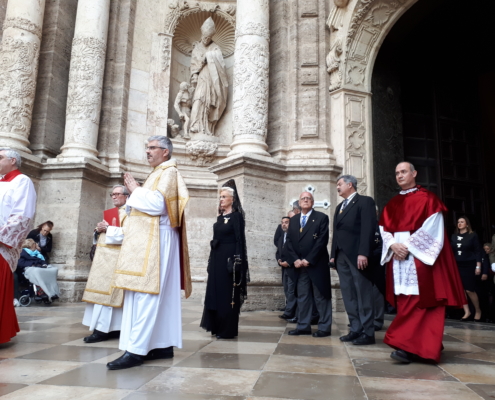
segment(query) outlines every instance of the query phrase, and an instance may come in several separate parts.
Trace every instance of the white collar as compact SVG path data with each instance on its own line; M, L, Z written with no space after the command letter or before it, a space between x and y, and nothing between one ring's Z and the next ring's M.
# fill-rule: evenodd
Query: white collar
M353 192L347 199L344 199L344 201L347 200L347 204L349 204L349 203L353 197L357 194L357 192Z
M416 187L413 188L409 189L400 191L401 196L402 195L406 195L407 194L415 191L419 189Z
M312 208L311 210L304 216L309 217L313 210ZM304 217L302 210L300 214L301 215L300 218L301 222L302 220L303 215Z

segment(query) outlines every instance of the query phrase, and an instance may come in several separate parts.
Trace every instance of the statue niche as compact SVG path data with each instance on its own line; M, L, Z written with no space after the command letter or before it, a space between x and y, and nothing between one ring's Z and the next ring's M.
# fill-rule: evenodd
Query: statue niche
M221 49L217 44L212 41L212 37L215 32L215 25L213 20L210 16L203 24L201 28L202 35L201 40L194 43L191 57L190 76L190 83L194 90L189 125L189 131L191 134L198 133L203 133L209 135L214 135L216 125L223 113L227 104L228 86L227 72Z

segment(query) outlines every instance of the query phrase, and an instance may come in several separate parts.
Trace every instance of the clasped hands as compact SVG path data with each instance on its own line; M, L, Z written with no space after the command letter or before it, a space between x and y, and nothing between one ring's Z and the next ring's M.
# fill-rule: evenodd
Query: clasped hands
M285 261L281 261L283 260L279 259L278 262L279 265L283 267L289 267L289 264Z
M408 249L404 244L400 243L395 243L391 245L391 248L394 254L394 259L400 261L404 261L409 254L409 250Z
M140 186L139 184L130 173L129 174L128 172L124 174L124 183L130 193L131 193L137 188Z
M294 262L294 264L295 268L308 267L309 267L310 263L306 260L305 259L301 260L299 259Z

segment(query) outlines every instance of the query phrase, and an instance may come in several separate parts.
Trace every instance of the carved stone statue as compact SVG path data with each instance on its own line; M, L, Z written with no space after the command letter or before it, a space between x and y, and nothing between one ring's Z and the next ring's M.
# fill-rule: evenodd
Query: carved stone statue
M185 139L189 139L189 124L191 112L192 100L192 93L190 93L190 84L186 82L182 82L174 103L174 107L183 123L183 129L180 135Z
M215 32L215 25L213 20L210 16L203 24L201 28L202 36L201 41L195 42L193 46L190 71L191 75L190 84L195 87L194 98L193 96L189 133L203 133L209 135L214 135L216 125L223 113L226 107L228 91L228 82L226 68L220 47L216 44L211 39Z

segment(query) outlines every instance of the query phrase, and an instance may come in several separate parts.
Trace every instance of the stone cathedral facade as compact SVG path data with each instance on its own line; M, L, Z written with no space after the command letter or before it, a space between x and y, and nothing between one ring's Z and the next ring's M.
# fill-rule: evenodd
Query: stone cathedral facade
M313 191L317 209L332 215L339 200L335 186L337 177L344 172L357 176L359 194L375 195L375 172L373 168L372 77L374 64L381 46L394 24L419 0L0 0L0 21L3 25L0 64L0 147L12 147L23 152L23 171L34 179L38 195L36 224L50 219L55 223L52 261L60 267L59 278L65 300L76 301L81 298L90 267L89 253L94 225L102 218L102 210L112 207L109 195L112 186L121 183L124 171L143 181L149 171L144 149L148 135L168 135L174 144L174 153L191 195L186 213L195 297L203 294L212 228L216 215L219 185L235 177L245 211L251 281L247 309L273 308L284 303L279 268L276 264L273 237L276 227L303 190ZM194 109L195 100L205 102L200 91L201 71L193 80L192 60L196 52L207 61L198 67L206 69L211 61L202 49L202 27L210 17L214 23L213 44L219 47L217 69L207 72L211 83L221 81L226 98L221 111L213 122L214 98L203 113ZM334 305L339 305L338 278L333 273ZM204 128L192 127L196 113ZM401 158L400 147L389 166ZM209 94L216 87L206 85Z

